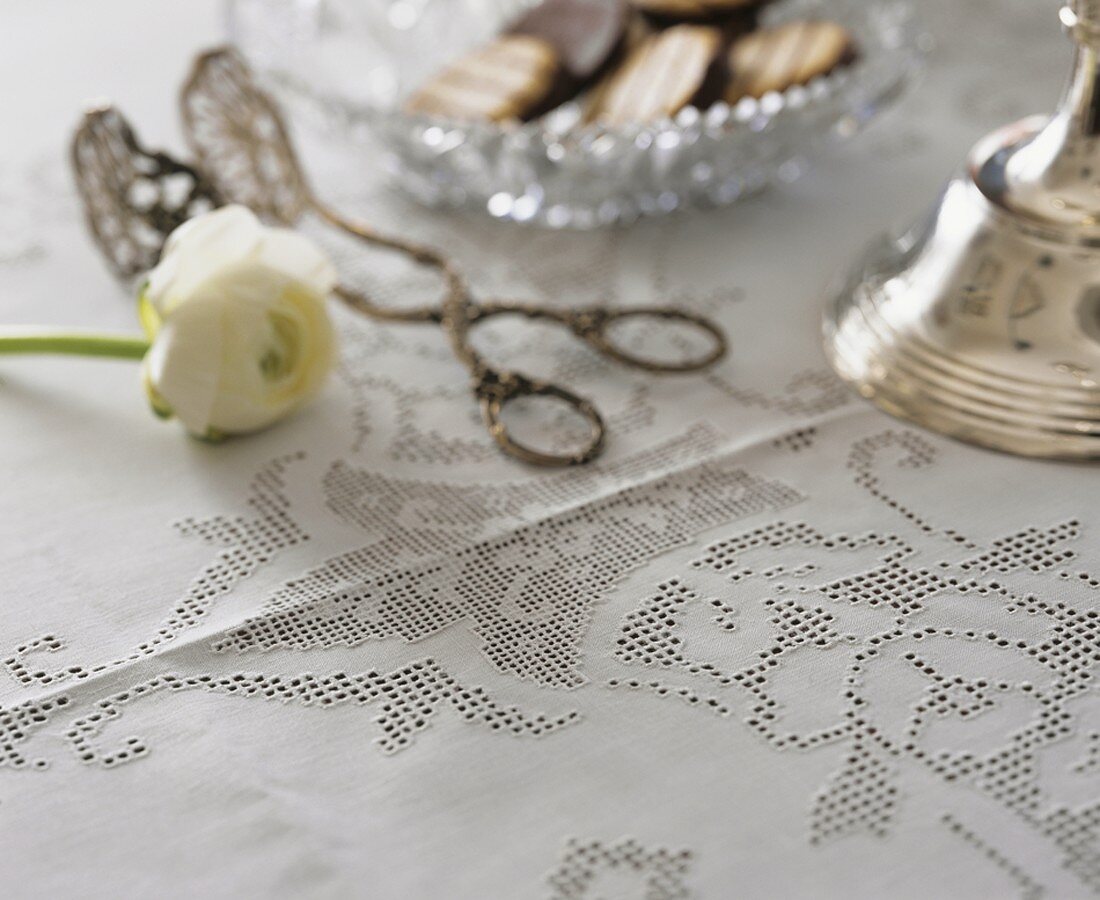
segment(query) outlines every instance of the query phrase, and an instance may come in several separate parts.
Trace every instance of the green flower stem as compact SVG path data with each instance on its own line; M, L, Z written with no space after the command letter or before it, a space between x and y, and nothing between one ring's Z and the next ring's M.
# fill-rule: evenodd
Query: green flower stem
M149 349L150 343L146 338L134 336L91 334L8 328L0 330L0 354L56 354L123 359L142 359Z

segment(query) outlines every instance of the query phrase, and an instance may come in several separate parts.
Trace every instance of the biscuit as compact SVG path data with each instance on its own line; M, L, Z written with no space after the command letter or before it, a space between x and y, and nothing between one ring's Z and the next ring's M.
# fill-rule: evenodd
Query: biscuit
M752 33L735 40L727 55L729 80L722 98L732 105L745 97L759 98L772 91L781 92L795 85L803 85L855 59L855 45L851 34L842 26L834 22L800 21L788 23L776 28Z
M559 55L550 42L528 35L513 34L500 36L488 44L462 57L431 78L406 100L406 112L453 119L498 121L533 118L548 107L560 83L562 69Z
M723 39L720 29L707 26L679 25L648 35L629 51L621 66L611 73L593 94L586 115L587 120L613 125L650 122L672 115L697 100L707 84L713 65L721 50Z

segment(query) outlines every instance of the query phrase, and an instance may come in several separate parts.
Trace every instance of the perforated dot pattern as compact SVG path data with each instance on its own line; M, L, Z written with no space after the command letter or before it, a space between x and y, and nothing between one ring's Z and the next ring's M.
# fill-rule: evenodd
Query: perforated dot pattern
M853 402L850 392L831 372L816 369L799 372L778 391L773 393L747 388L723 372L707 375L707 381L727 396L743 406L768 411L776 411L791 416L818 416Z
M331 495L338 512L385 538L333 560L282 589L264 613L215 641L215 651L359 645L363 641L393 637L415 642L459 621L469 621L487 659L499 671L550 686L572 687L584 682L578 667L581 640L586 633L591 609L622 576L659 553L680 545L705 528L761 512L784 508L802 500L801 494L782 483L754 476L737 467L707 464L690 472L634 487L488 540L455 549L439 535L424 531L412 534L399 520L412 507L422 519L476 517L470 509L489 501L475 490L456 497L452 490L409 483L405 497L391 492L374 502L369 475ZM387 567L405 541L430 559L408 568ZM511 503L507 493L491 502ZM344 483L349 472L334 473Z
M800 453L813 447L817 438L817 429L813 427L794 429L777 438L773 442L773 447L779 450L783 450L795 453Z
M71 666L54 672L28 663L27 659L43 652L56 652L64 648L64 642L55 635L47 634L17 646L12 654L3 660L3 666L16 681L26 686L34 684L48 686L72 679L82 680L148 656L203 620L213 604L240 582L250 577L284 551L310 539L293 518L285 489L287 468L304 458L304 454L296 453L274 460L262 468L252 480L247 505L252 509L253 516L218 516L204 520L186 519L176 525L180 533L219 548L215 561L202 570L153 636L137 645L125 656L91 666Z
M814 798L810 819L810 842L819 844L854 834L867 833L880 838L887 837L891 823L895 816L899 798L893 769L861 741L855 740L839 772L832 776L824 790Z
M52 716L70 704L70 698L65 695L58 695L47 699L28 701L0 710L0 766L7 766L13 769L21 769L29 766L35 768L42 769L48 767L48 761L44 759L29 760L22 754L19 745L29 740L34 732L47 724Z
M627 838L612 844L597 841L583 842L573 838L568 841L560 865L549 877L552 900L597 900L598 896L594 892L601 874L610 871L623 872L636 879L638 887L636 896L645 900L688 900L692 895L686 881L693 855L687 850L674 851L663 848L649 850L633 839Z
M256 698L323 708L348 703L359 705L380 704L382 712L373 719L382 734L375 739L384 753L392 754L409 747L417 734L427 728L440 707L449 707L466 722L519 737L540 737L579 720L575 710L561 715L527 714L515 707L498 705L481 687L464 687L430 657L382 675L374 671L352 675L339 672L320 677L307 672L293 677L240 672L225 677L207 674L195 676L161 675L97 702L94 712L75 721L66 735L81 762L111 768L146 755L150 751L145 739L130 736L112 749L100 749L97 739L110 722L119 718L124 707L146 696L165 691L198 690L218 694Z

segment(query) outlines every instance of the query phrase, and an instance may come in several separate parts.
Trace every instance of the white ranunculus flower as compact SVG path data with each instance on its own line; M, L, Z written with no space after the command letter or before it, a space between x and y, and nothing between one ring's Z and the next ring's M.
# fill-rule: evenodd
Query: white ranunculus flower
M244 206L229 206L192 219L171 234L159 264L151 271L141 297L141 320L153 344L144 360L144 380L155 410L161 415L175 415L193 435L207 438L255 431L267 427L305 402L319 390L335 361L335 337L325 303L336 282L336 271L327 256L310 240L289 230L264 227Z

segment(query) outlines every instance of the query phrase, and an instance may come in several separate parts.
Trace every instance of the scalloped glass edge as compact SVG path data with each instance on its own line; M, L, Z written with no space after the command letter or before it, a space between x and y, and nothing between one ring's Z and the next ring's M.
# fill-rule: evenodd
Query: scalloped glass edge
M595 229L687 208L725 206L756 193L776 181L793 182L807 170L811 156L824 144L850 139L894 103L918 80L933 41L917 20L911 0L783 0L767 10L765 25L807 16L835 18L854 30L861 54L855 62L806 85L729 105L720 102L703 111L689 106L669 120L615 128L596 123L578 124L578 104L568 104L533 122L517 124L448 121L408 114L393 106L354 102L318 89L292 67L270 63L271 49L262 55L250 52L251 40L235 14L237 0L227 3L230 35L292 115L300 116L383 169L389 178L425 205L481 210L500 220L552 228ZM290 45L280 57L295 59Z

